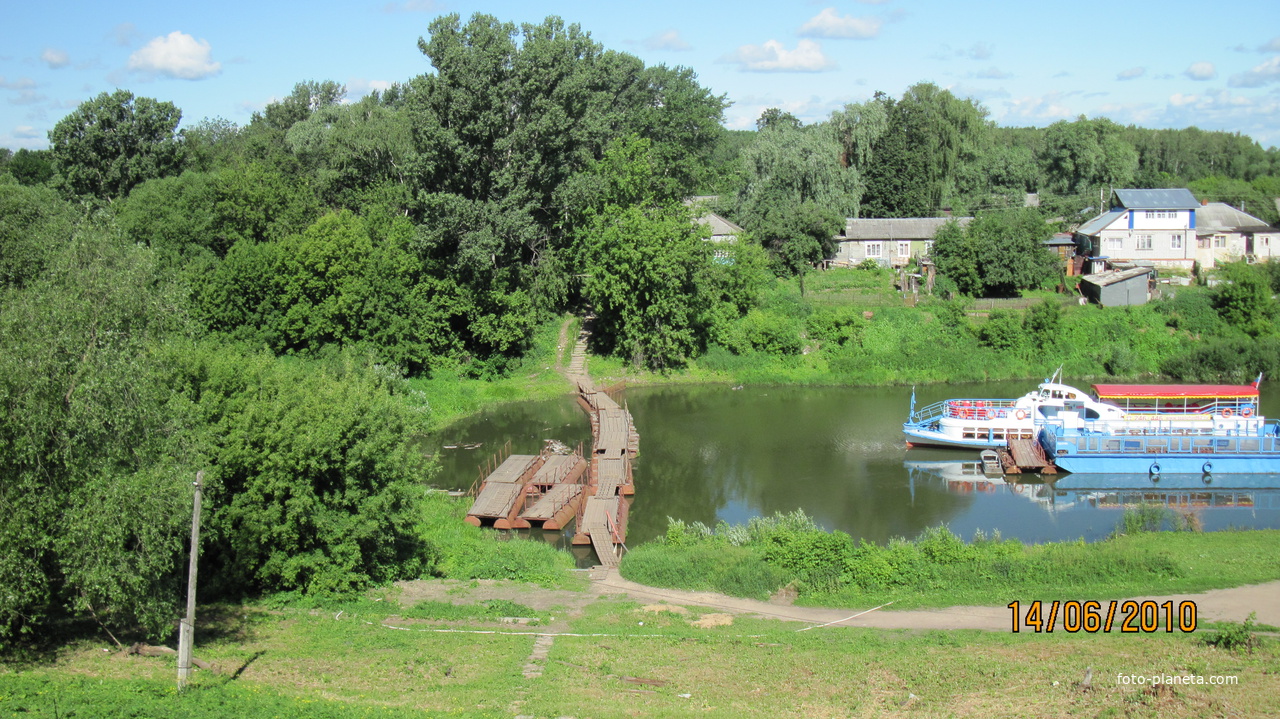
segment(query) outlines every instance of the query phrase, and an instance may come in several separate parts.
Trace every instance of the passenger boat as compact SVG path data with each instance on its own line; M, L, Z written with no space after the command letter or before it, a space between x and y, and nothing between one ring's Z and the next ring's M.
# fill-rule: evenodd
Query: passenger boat
M1018 399L948 399L916 410L913 391L909 420L902 425L908 444L966 448L1005 447L1009 440L1035 440L1039 427L1047 424L1067 430L1102 435L1148 434L1158 432L1201 435L1217 435L1259 433L1266 421L1258 412L1260 377L1250 385L1139 385L1095 384L1093 395L1058 381L1058 373Z

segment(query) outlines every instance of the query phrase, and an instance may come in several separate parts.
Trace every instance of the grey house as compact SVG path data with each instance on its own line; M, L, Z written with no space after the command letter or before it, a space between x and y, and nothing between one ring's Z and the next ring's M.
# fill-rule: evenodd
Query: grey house
M972 221L972 217L952 218L847 218L844 231L835 237L838 249L831 263L838 266L856 266L869 258L885 266L898 267L908 264L913 257L926 257L930 254L935 234L940 227L953 220L964 226Z

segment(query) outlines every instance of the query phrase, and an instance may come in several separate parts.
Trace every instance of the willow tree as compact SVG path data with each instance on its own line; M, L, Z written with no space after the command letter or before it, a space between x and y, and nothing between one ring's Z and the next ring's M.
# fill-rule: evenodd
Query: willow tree
M986 130L985 110L971 100L961 99L931 83L919 83L907 89L900 100L877 97L886 107L888 118L887 128L873 143L871 151L874 160L867 169L867 184L863 217L910 217L933 216L940 209L962 163Z

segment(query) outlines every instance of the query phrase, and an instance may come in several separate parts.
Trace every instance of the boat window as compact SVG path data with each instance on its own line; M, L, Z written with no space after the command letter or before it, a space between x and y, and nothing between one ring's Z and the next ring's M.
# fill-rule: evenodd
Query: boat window
M1084 415L1086 419L1100 419L1100 413L1096 409L1090 408L1085 408Z

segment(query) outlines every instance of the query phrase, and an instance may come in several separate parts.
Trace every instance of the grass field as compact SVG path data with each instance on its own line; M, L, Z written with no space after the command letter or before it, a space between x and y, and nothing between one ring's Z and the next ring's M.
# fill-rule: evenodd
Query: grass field
M562 717L828 717L919 716L1052 717L1071 715L1130 717L1263 716L1280 713L1280 656L1273 641L1250 652L1218 649L1203 641L1212 631L1188 635L1093 635L891 631L832 627L799 633L800 625L769 620L704 616L679 606L643 607L626 600L599 598L564 616L565 608L543 611L533 625L514 625L476 617L459 620L406 619L393 599L326 609L223 607L215 624L202 623L196 652L220 672L199 672L189 692L175 692L173 659L121 655L96 638L74 640L48 661L0 668L0 716L7 717ZM1117 675L1235 677L1235 685L1157 686L1119 683ZM545 659L534 655L538 644L547 651ZM537 631L558 635L539 640Z

